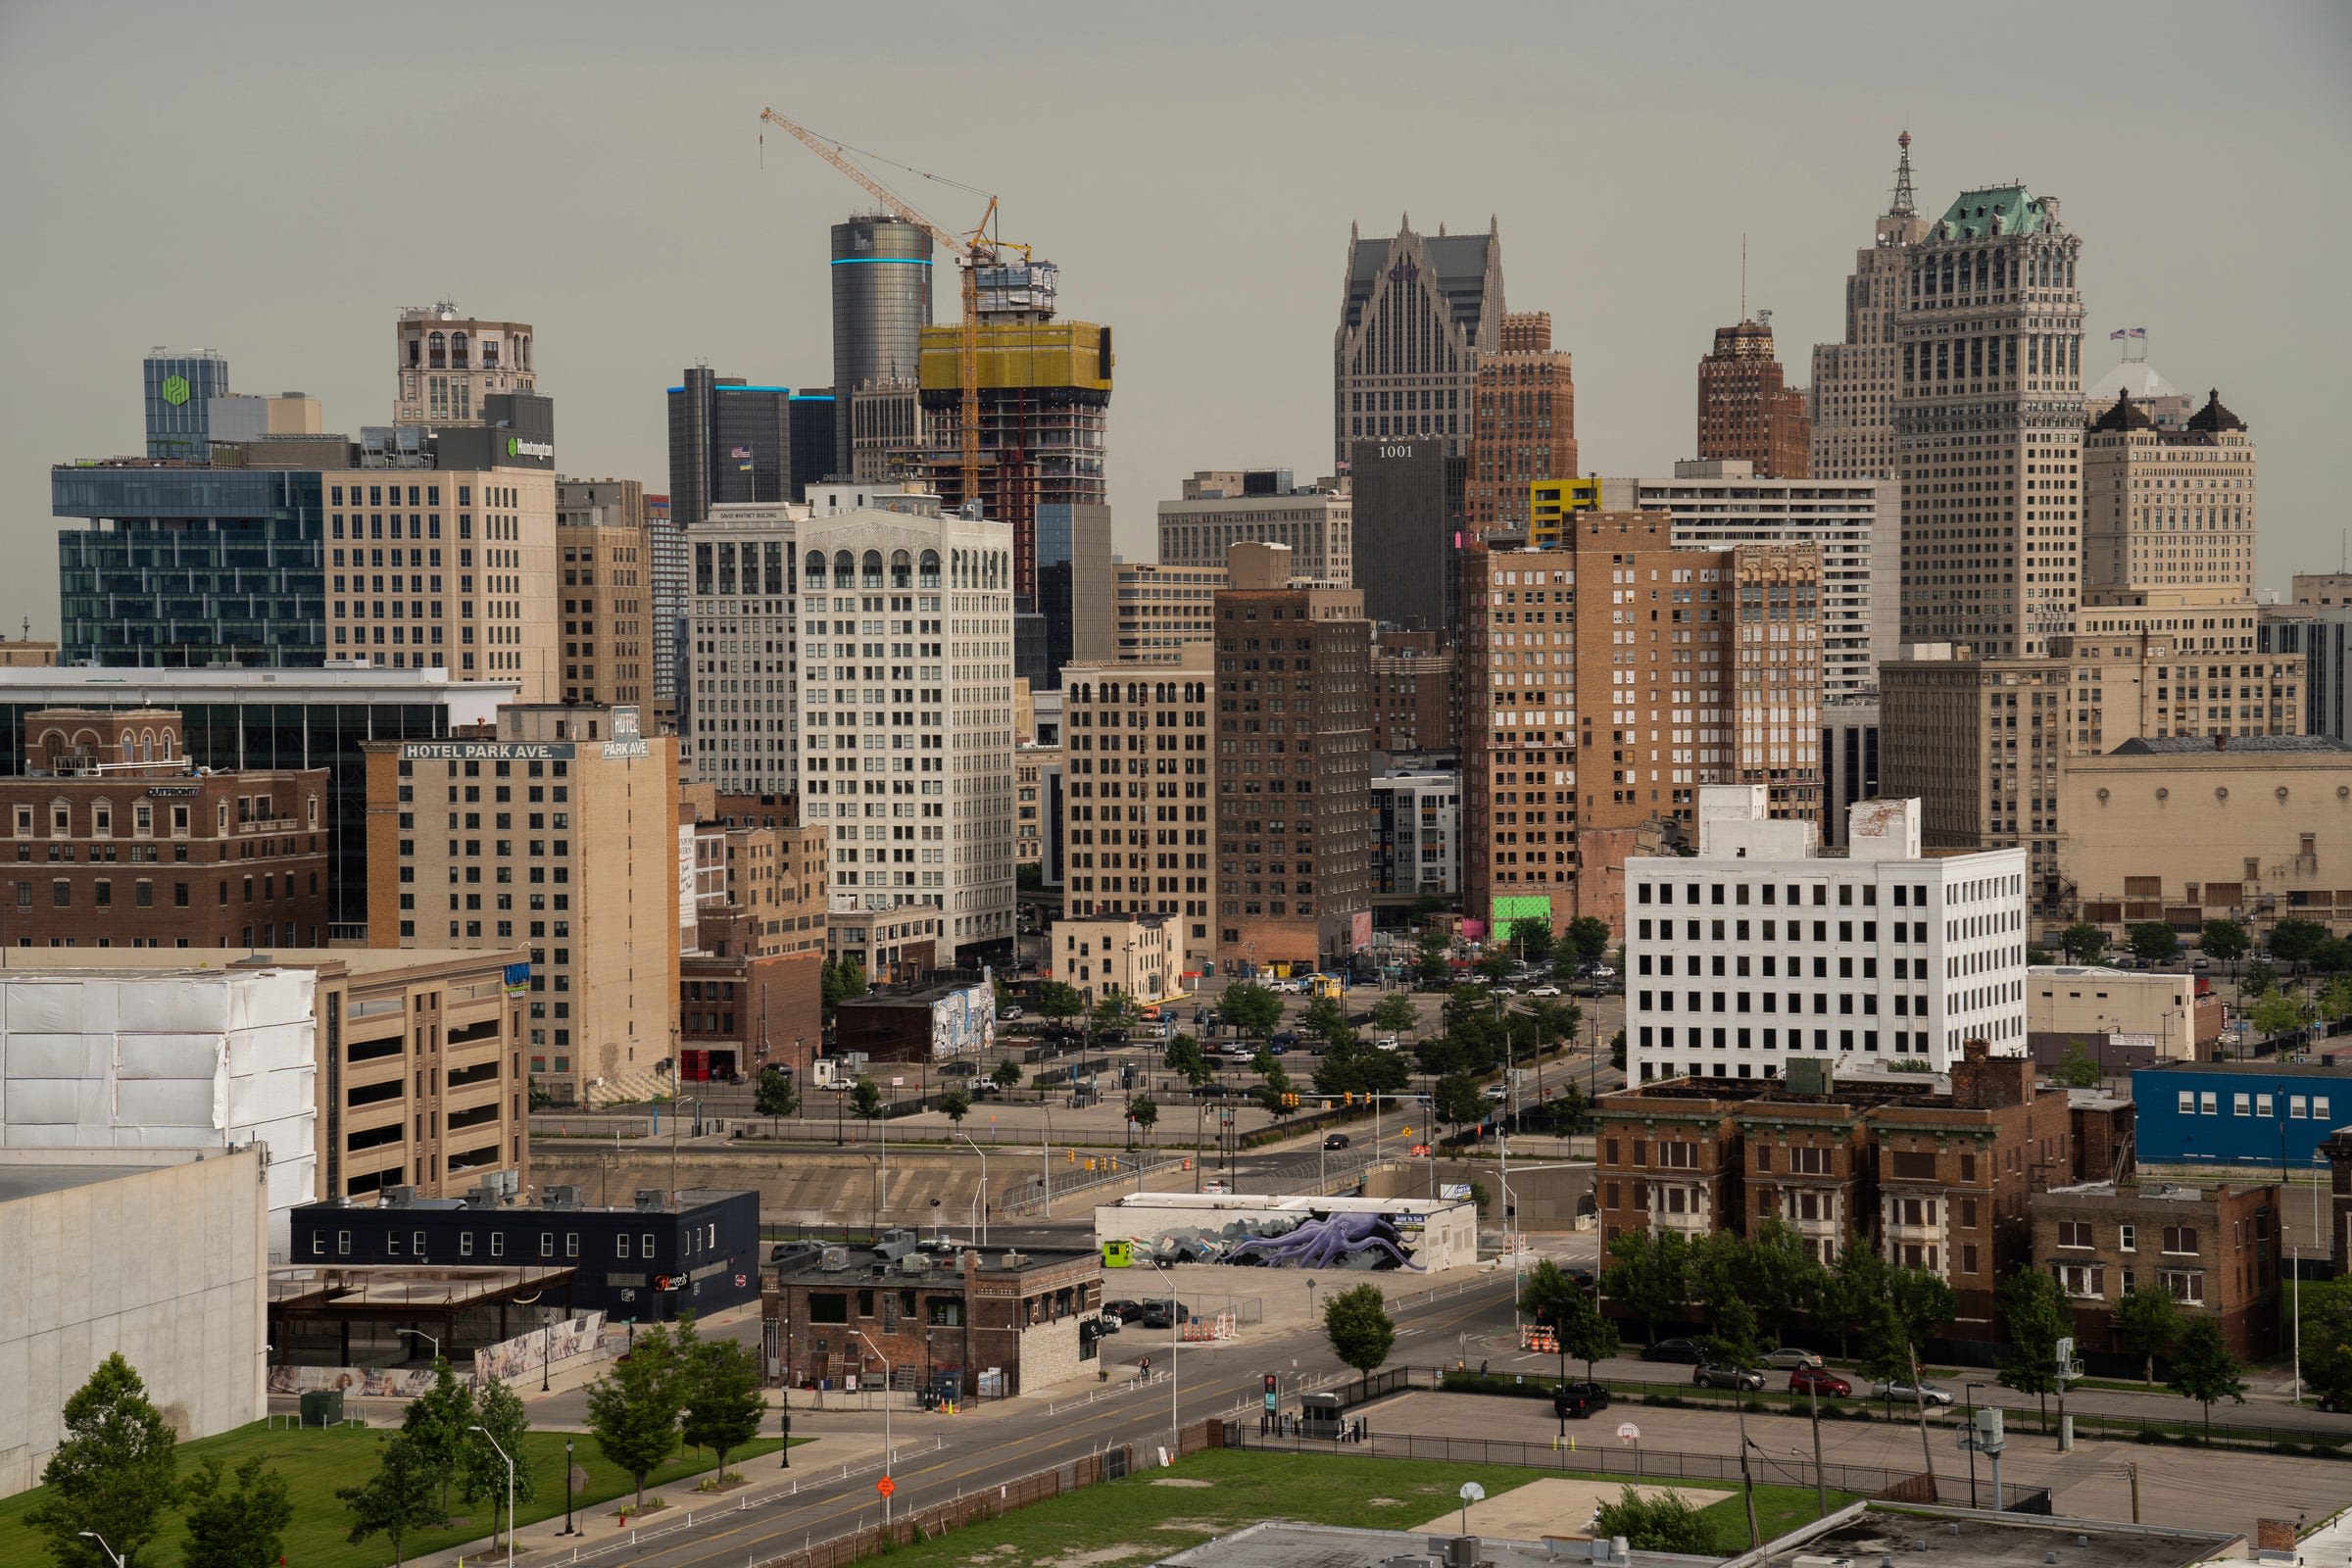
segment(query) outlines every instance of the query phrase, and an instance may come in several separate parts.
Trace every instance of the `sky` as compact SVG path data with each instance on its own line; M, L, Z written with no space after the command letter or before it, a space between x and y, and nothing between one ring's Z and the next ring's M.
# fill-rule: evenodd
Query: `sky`
M1843 281L1888 197L1897 132L1910 129L1920 209L1935 216L1964 187L2022 179L2082 236L2089 382L2121 355L2110 329L2146 326L2149 361L2184 391L2218 387L2260 447L2260 583L2336 565L2351 516L2338 484L2348 330L2341 283L2352 247L2352 7L2339 4L1123 4L494 3L128 5L97 0L0 0L0 491L12 567L0 576L0 629L56 633L52 463L141 452L140 360L153 345L220 351L236 391L320 396L329 431L390 420L396 312L450 297L471 314L534 323L541 390L555 398L560 468L667 488L663 391L686 364L795 386L830 380L827 226L866 200L835 171L757 121L767 104L827 135L1001 197L1004 227L1060 265L1062 314L1114 326L1117 360L1107 454L1117 548L1131 560L1154 558L1153 507L1199 467L1290 466L1303 481L1330 471L1331 358L1350 220L1372 233L1500 226L1508 307L1552 312L1555 344L1574 353L1582 466L1609 474L1661 474L1694 446L1695 364L1739 310L1743 234L1749 306L1767 308L1792 383L1808 377L1810 346L1841 332ZM977 199L880 164L876 171L950 226L977 219Z

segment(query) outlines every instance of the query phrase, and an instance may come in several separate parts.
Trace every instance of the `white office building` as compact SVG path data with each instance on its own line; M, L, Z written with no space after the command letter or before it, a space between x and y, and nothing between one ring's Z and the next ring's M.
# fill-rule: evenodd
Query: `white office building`
M1702 786L1697 858L1636 858L1626 861L1628 1072L1635 1084L1675 1077L1775 1079L1795 1054L1835 1054L1839 1071L1870 1065L1945 1070L1968 1040L1984 1038L1996 1055L2026 1054L2026 852L2021 848L1923 858L1918 800L1866 801L1851 808L1846 857L1823 856L1812 822L1768 819L1763 786Z
M1673 478L1603 479L1603 510L1663 512L1671 517L1673 548L1720 550L1750 543L1815 543L1821 554L1822 700L1827 706L1876 694L1876 665L1899 655L1900 497L1897 484L1882 478L1778 479L1756 477L1749 461L1678 461Z
M837 916L919 904L941 908L947 943L960 962L1009 956L1014 928L1014 744L1012 538L1009 525L941 513L936 496L906 491L873 491L812 486L799 517L800 793L805 823L828 828L829 909Z

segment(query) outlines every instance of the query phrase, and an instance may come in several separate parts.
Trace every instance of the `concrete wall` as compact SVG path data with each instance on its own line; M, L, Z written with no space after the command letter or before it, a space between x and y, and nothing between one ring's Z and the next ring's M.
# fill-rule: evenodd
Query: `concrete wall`
M883 1224L966 1226L980 1192L980 1166L967 1150L952 1155L937 1150L890 1150L886 1194L874 1144L852 1150L784 1154L727 1149L682 1149L676 1157L676 1186L757 1191L764 1222L864 1224L879 1218ZM541 1184L578 1184L589 1203L627 1203L636 1190L672 1187L672 1156L666 1144L562 1144L542 1141L533 1146L534 1178ZM1039 1151L1008 1145L989 1158L990 1201L997 1204L1011 1185L1038 1176Z
M1524 1166L1514 1161L1509 1186L1517 1230L1567 1231L1575 1229L1578 1212L1592 1192L1593 1166L1589 1162L1532 1162ZM1498 1228L1502 1221L1502 1187L1498 1163L1493 1160L1438 1160L1434 1166L1438 1185L1478 1183L1491 1197L1481 1222ZM1371 1197L1428 1198L1431 1191L1431 1166L1426 1160L1403 1165L1383 1166L1371 1172L1366 1191Z
M149 1396L184 1440L218 1434L261 1418L264 1412L269 1198L261 1153L251 1147L228 1153L180 1150L0 1151L0 1191L34 1190L0 1204L0 1496L33 1487L61 1436L60 1408L108 1354L120 1350L145 1380ZM59 1167L79 1167L94 1179L56 1186Z

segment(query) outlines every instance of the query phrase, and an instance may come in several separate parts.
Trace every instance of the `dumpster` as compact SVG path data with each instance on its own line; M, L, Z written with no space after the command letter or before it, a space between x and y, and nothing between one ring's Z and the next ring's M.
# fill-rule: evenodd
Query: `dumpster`
M344 1419L343 1404L343 1392L339 1390L303 1392L299 1400L300 1422L304 1428L325 1428L341 1424Z
M1102 1265L1106 1268L1124 1268L1132 1266L1132 1241L1125 1239L1110 1239L1102 1244Z

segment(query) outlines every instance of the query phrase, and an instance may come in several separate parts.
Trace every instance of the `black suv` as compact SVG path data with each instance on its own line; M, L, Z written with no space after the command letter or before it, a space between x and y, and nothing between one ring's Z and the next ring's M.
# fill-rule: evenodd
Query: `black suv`
M1587 1418L1610 1405L1612 1399L1607 1390L1597 1382L1576 1381L1563 1384L1555 1393L1553 1399L1555 1418Z
M1645 1361L1672 1362L1699 1365L1706 1359L1696 1341L1687 1338L1670 1338L1658 1341L1644 1348L1640 1358Z

